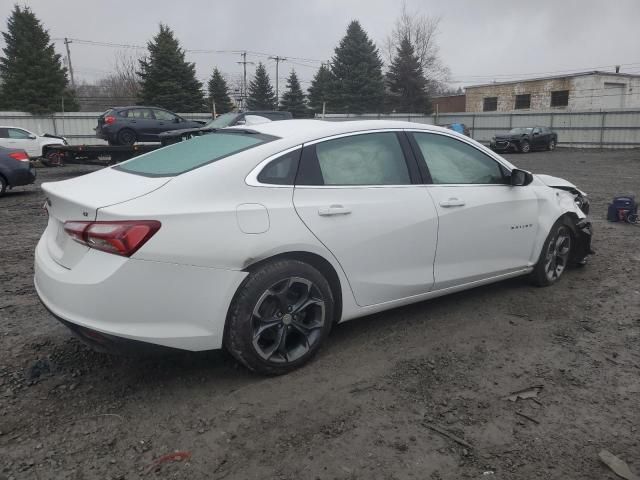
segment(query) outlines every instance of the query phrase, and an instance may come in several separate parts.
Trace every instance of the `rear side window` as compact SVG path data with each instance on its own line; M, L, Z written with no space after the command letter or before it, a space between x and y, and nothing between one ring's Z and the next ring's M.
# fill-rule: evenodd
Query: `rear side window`
M258 182L265 184L282 185L293 185L294 183L301 151L301 149L285 154L266 165L257 177Z
M275 139L276 137L260 134L226 133L212 133L161 148L128 161L114 168L130 173L154 177L175 176L200 167Z
M308 185L346 186L351 185L400 185L411 184L410 176L404 154L396 133L392 132L383 132L348 136L323 142L313 145L316 152L303 155L303 164L297 184Z

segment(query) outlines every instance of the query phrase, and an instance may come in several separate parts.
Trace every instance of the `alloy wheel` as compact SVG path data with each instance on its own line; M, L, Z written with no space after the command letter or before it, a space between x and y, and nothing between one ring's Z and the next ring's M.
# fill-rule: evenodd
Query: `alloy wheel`
M299 277L289 277L274 284L261 295L252 312L252 321L253 346L260 357L268 362L281 363L293 362L301 357L306 353L320 340L325 321L325 301L320 290L312 281Z
M545 260L545 273L548 279L552 282L556 280L562 275L568 264L571 247L571 236L568 228L563 226L559 228L556 235L549 244Z

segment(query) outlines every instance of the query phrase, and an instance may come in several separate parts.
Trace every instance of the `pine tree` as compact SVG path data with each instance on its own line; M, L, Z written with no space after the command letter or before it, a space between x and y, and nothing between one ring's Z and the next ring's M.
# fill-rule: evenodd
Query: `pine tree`
M360 25L358 21L352 21L347 28L347 32L336 49L331 65L332 73L334 78L329 101L333 110L349 113L378 112L382 109L384 96L384 81L382 71L382 63L377 49Z
M78 109L78 104L68 86L67 70L62 65L60 55L55 53L54 45L50 41L50 36L41 23L28 7L15 6L7 23L7 32L2 32L5 44L0 61L0 76L2 108L33 113L47 113L61 110L63 98L65 111L74 111Z
M295 72L292 68L289 78L287 80L287 85L286 90L282 96L280 104L280 110L282 110L290 112L294 118L302 118L307 116L307 108L305 104L305 96L301 88L301 85Z
M145 105L162 107L175 112L191 112L206 111L201 82L196 79L194 63L186 62L184 50L180 48L179 42L170 28L161 23L159 33L147 44L149 56L139 61L140 69L138 73L141 80L140 102Z
M427 82L423 74L419 60L409 39L405 36L398 47L396 55L391 64L386 77L389 94L386 99L389 109L401 113L428 113L430 109L430 103L426 92Z
M224 78L217 68L214 68L212 75L208 83L209 103L212 107L212 103L215 102L216 112L218 114L222 114L231 111L234 107L229 95L228 86Z
M321 113L323 110L323 102L327 102L324 109L327 111L331 110L332 105L328 103L329 97L331 93L333 78L331 71L326 65L322 64L314 77L308 90L308 103L310 110L314 113Z
M249 110L274 110L276 106L276 102L274 90L271 84L268 74L264 65L260 62L257 66L254 79L250 82L248 90L247 106Z

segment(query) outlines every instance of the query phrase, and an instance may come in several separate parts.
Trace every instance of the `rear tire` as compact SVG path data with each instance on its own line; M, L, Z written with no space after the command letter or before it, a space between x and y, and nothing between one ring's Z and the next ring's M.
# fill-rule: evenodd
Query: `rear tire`
M123 145L131 145L135 144L136 140L136 135L134 131L127 128L125 128L119 131L117 136L118 144Z
M561 218L553 225L547 238L545 241L537 263L530 277L534 284L541 287L553 285L559 280L570 263L573 244L573 237L570 229Z
M531 149L530 143L527 141L525 140L520 143L520 148L519 148L521 153L529 153Z
M547 149L548 148L549 151L551 151L555 150L556 146L556 141L557 140L553 139L549 142Z
M265 375L280 375L296 369L311 359L318 351L328 335L332 326L334 311L334 299L329 283L320 272L308 264L295 260L279 260L264 265L249 274L236 293L228 312L224 340L225 347L237 360L251 370Z
M0 175L0 197L1 197L5 194L8 184L4 177Z
M64 166L64 162L62 153L56 152L48 152L45 156L40 158L40 162L45 166L49 167L60 166L58 167Z

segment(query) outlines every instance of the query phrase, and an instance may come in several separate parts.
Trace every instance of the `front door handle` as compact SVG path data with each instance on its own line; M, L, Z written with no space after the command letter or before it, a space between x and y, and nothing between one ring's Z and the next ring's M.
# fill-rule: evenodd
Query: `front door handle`
M334 204L328 207L323 207L318 210L318 214L321 216L326 216L345 215L350 214L351 210L341 205Z
M465 206L465 204L464 200L456 198L449 198L448 200L442 201L440 202L440 206L445 208L456 207Z

